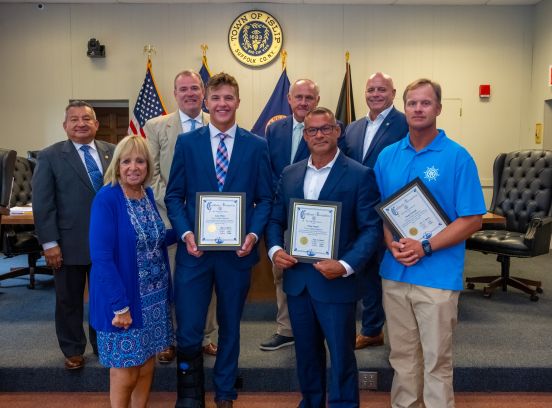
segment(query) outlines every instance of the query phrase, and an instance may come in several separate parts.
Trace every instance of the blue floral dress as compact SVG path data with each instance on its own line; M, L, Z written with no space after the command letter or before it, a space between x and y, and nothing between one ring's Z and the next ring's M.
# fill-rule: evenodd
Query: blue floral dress
M163 222L146 195L140 199L126 199L127 209L132 224L136 232L137 246L137 261L143 323L143 328L134 328L112 332L97 331L97 339L100 362L103 366L121 368L142 365L151 357L174 343L174 336L168 296L170 274L163 253L164 242L166 233Z

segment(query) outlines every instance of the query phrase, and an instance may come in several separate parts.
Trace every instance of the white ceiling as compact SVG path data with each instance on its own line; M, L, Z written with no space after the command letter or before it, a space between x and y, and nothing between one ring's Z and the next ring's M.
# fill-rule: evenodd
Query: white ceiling
M542 0L257 0L253 1L245 0L149 0L44 0L40 1L18 0L0 0L0 3L29 3L33 4L78 3L123 3L127 4L138 3L158 4L167 3L217 3L221 4L236 3L272 3L295 4L322 4L345 5L358 4L373 5L435 5L458 6L492 6L533 5L538 3Z

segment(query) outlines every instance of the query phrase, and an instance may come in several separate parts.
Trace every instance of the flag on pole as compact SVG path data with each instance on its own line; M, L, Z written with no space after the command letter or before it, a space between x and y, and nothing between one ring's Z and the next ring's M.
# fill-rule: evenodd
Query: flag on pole
M346 126L350 123L356 120L355 113L353 94L352 86L351 71L349 61L349 53L347 50L346 55L346 71L344 79L342 85L339 98L338 103L336 110L336 119L342 121Z
M201 44L201 48L203 52L202 61L202 65L199 71L199 74L205 86L207 85L207 83L211 76L211 73L208 66L206 54L208 47L206 44ZM206 106L204 101L203 100L202 106L202 110L206 113L210 112L209 111Z
M282 59L283 71L269 100L252 129L251 132L264 137L268 125L275 121L283 118L291 114L291 109L289 105L287 97L289 92L290 84L285 65L285 60L286 54L284 50L282 53Z
M147 120L160 115L166 115L167 113L165 106L159 93L153 76L151 59L148 57L146 75L134 107L129 125L128 133L137 135L139 134L146 138L143 128Z

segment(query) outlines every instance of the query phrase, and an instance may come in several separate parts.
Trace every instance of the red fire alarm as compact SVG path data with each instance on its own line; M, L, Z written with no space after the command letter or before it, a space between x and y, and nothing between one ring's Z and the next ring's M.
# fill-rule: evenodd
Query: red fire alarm
M491 92L491 88L490 84L484 84L479 86L479 97L482 98L490 98Z

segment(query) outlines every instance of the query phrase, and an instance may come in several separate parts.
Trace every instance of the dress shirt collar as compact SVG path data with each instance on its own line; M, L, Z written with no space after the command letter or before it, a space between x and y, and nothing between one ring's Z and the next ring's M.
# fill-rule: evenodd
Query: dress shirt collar
M372 121L370 117L369 112L366 117L369 123L382 122L388 115L393 108L394 106L392 105L386 109L379 114L377 115L376 119Z
M208 128L209 126L210 136L212 138L218 138L219 133L224 133L229 137L233 139L234 139L236 134L237 128L237 124L235 124L229 129L225 132L223 132L218 129L211 123L209 123Z
M294 130L298 124L302 123L303 124L305 123L303 122L298 122L292 114L292 130Z
M179 113L180 119L182 124L186 123L189 120L194 120L198 123L202 125L203 125L203 113L201 110L197 117L193 118L189 116L185 113L180 110L178 111Z
M96 146L93 139L89 144L81 144L71 140L71 141L78 152L79 150L80 152L80 147L84 145L88 145L89 147L95 151L97 151L97 150Z
M331 169L335 163L340 153L340 149L338 148L336 153L333 159L327 164L319 169L316 168L312 163L312 156L309 156L307 164L308 167L316 171L321 171L325 169Z

